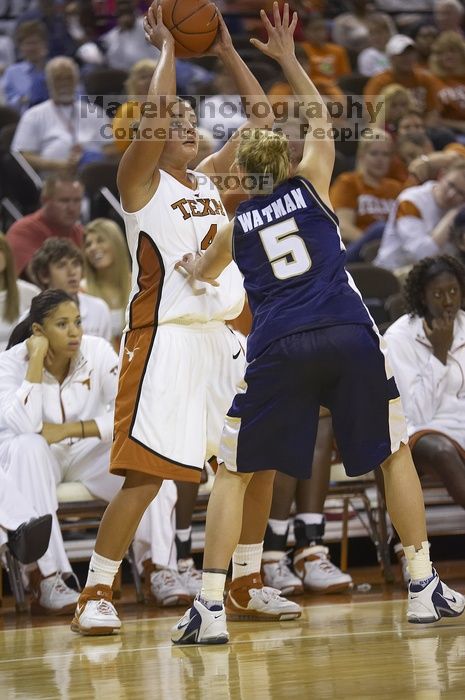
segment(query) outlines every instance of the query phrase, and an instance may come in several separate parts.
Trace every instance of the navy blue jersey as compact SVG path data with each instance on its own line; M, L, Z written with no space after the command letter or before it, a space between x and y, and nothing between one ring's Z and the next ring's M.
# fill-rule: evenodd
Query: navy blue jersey
M372 326L373 322L356 289L350 283L344 267L346 256L339 232L337 217L322 201L311 184L303 177L294 177L282 183L269 195L256 197L240 204L236 213L233 234L233 256L244 277L244 284L253 316L252 330L248 340L247 358L250 363L273 341L299 331L344 324L364 324Z

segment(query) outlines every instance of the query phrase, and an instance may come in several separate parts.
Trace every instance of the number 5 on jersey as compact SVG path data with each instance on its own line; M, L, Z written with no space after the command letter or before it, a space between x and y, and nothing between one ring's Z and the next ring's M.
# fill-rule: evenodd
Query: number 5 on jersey
M294 217L267 227L258 231L265 251L271 265L274 274L276 278L283 280L300 275L308 271L312 267L312 262L304 241L300 236L294 234L299 230L297 226Z

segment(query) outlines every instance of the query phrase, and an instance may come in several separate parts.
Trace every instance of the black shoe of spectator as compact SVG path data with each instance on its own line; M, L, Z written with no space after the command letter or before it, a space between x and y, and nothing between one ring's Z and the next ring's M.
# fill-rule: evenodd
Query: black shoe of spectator
M48 547L51 533L52 521L52 516L49 514L36 518L34 518L22 524L14 531L8 531L8 547L12 555L20 562L24 564L29 564L35 562L44 555Z

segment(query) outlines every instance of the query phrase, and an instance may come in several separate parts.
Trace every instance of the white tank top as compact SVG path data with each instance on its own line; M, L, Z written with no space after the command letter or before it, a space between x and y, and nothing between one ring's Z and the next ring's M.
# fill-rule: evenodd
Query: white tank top
M132 259L132 287L126 315L126 329L130 329L170 322L189 323L234 319L240 312L244 302L244 293L242 277L235 263L231 263L222 273L218 279L220 286L214 287L206 283L191 280L184 273L174 269L174 265L186 253L197 253L206 249L214 236L218 227L228 222L217 188L207 176L199 172L187 171L196 178L197 186L195 190L186 186L165 171L160 170L160 183L152 199L141 209L133 213L123 212L129 249Z

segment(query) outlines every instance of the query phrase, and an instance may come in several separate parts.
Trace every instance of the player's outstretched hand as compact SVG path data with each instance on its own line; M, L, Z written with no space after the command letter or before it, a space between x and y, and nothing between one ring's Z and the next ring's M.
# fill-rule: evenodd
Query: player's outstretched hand
M207 282L213 286L218 288L219 284L216 280L210 279L205 279L196 275L195 273L196 261L200 257L198 254L194 256L191 252L183 256L182 259L176 262L174 268L180 271L185 271L189 275L195 279L202 281Z
M158 49L162 49L163 44L174 45L174 39L171 33L163 23L161 6L157 0L154 0L148 10L147 14L144 18L144 32L146 40Z
M255 38L250 38L250 43L260 50L266 55L278 61L294 53L295 48L293 36L298 18L295 11L290 22L289 4L285 2L283 10L283 16L281 19L278 3L274 1L273 6L274 27L271 23L264 10L260 11L261 18L268 34L268 42L264 43Z

